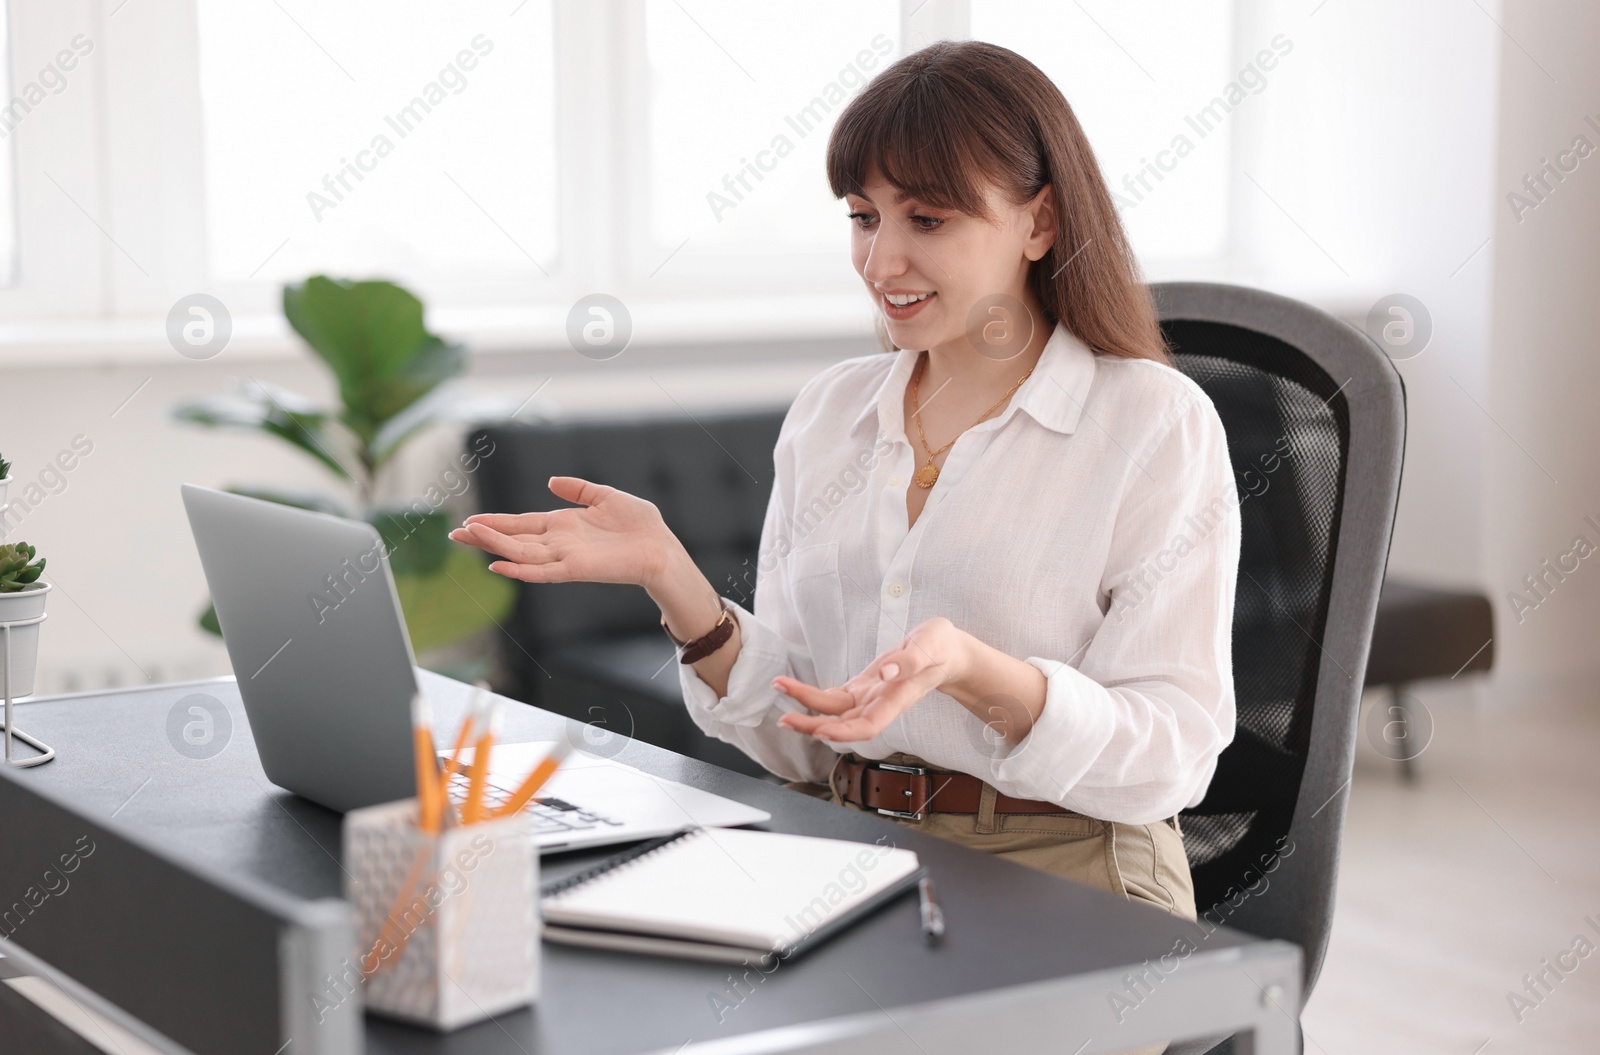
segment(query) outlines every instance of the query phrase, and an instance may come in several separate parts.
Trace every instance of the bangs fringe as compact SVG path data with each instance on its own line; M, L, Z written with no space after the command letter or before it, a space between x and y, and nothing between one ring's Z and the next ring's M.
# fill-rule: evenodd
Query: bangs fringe
M976 84L954 84L954 79L925 68L899 79L880 74L842 114L829 141L827 175L834 197L843 198L846 193L860 193L875 171L906 196L931 206L987 218L985 183L1006 187L1017 178L994 143L1004 141L1007 131L998 124L985 128L986 122L951 122L947 116L958 109L966 115L990 108L971 106L971 95L991 95Z

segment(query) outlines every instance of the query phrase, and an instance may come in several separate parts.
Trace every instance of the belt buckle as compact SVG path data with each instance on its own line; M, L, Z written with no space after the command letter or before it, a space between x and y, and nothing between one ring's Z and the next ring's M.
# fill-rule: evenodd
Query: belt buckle
M893 764L870 760L866 763L868 768L917 776L928 776L926 768ZM926 816L925 812L915 812L899 811L882 808L875 808L878 814L892 817L920 822Z

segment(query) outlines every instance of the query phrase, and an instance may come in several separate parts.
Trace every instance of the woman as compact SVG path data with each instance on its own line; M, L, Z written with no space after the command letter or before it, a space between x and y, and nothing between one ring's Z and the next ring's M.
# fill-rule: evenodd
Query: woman
M1088 143L1064 97L1034 65L999 46L940 42L889 66L842 113L828 145L827 178L850 210L852 257L893 349L828 367L797 395L779 434L753 612L720 598L648 501L585 480L553 477L551 491L578 506L549 513L474 515L451 537L501 556L492 570L530 582L586 580L640 584L659 605L667 633L682 646L681 685L690 715L705 732L738 746L775 773L838 802L1194 918L1192 885L1175 814L1201 799L1235 724L1229 641L1239 546L1238 504L1223 429L1208 397L1170 364L1152 307Z

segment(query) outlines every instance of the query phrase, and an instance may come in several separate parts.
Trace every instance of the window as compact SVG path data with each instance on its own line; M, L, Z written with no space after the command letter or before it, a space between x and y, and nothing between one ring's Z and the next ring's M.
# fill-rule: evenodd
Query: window
M447 5L418 0L266 1L197 0L192 4L30 4L9 23L12 97L36 80L45 95L17 120L0 117L0 319L11 326L0 343L100 342L110 353L162 343L160 323L178 299L202 291L223 299L242 338L288 349L277 307L280 284L317 272L401 280L425 298L441 327L487 347L564 347L565 313L579 297L601 291L624 299L644 337L664 343L757 336L865 336L872 318L848 259L849 222L825 183L825 143L844 104L903 51L943 37L991 39L1034 60L1063 88L1090 137L1143 262L1197 271L1196 260L1225 260L1238 219L1236 161L1256 91L1217 108L1239 73L1232 53L1270 45L1236 28L1232 0L1157 0L1127 8L1102 0L818 0L800 10L717 0L511 0L502 5ZM63 74L38 72L63 61L75 64Z
M487 280L526 282L547 277L557 255L554 61L550 2L529 1L511 18L489 19L473 8L414 0L348 0L339 4L242 4L232 0L200 0L198 6L209 275L216 283L275 283L317 272L363 276L380 273L457 294Z
M749 18L750 6L737 0L648 0L645 8L648 126L648 240L637 244L645 273L672 252L668 265L705 273L720 259L743 258L740 269L756 267L771 275L790 263L789 272L853 280L846 253L849 231L844 208L828 189L824 168L826 141L840 110L872 76L899 56L898 0L824 0L807 5L804 17L788 20L780 34L767 22Z

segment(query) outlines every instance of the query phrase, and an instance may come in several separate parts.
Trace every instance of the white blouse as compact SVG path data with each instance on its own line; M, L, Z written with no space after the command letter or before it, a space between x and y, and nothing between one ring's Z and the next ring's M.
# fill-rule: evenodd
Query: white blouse
M937 767L970 773L1015 797L1046 800L1096 818L1142 825L1200 802L1235 726L1231 630L1240 541L1239 503L1223 427L1207 394L1179 370L1154 362L1098 355L1058 325L1033 372L1000 415L966 430L951 448L922 513L908 533L905 494L921 457L906 435L902 398L919 352L878 353L835 363L805 385L787 414L774 450L775 480L763 528L753 613L731 597L743 643L721 698L688 665L678 664L686 707L696 724L787 779L826 781L838 751L874 758L905 751ZM835 745L777 725L780 714L804 709L769 684L780 673L820 687L838 687L922 622L938 615L1047 676L1045 708L1027 736L1009 748L984 721L940 691L930 692L872 740Z

